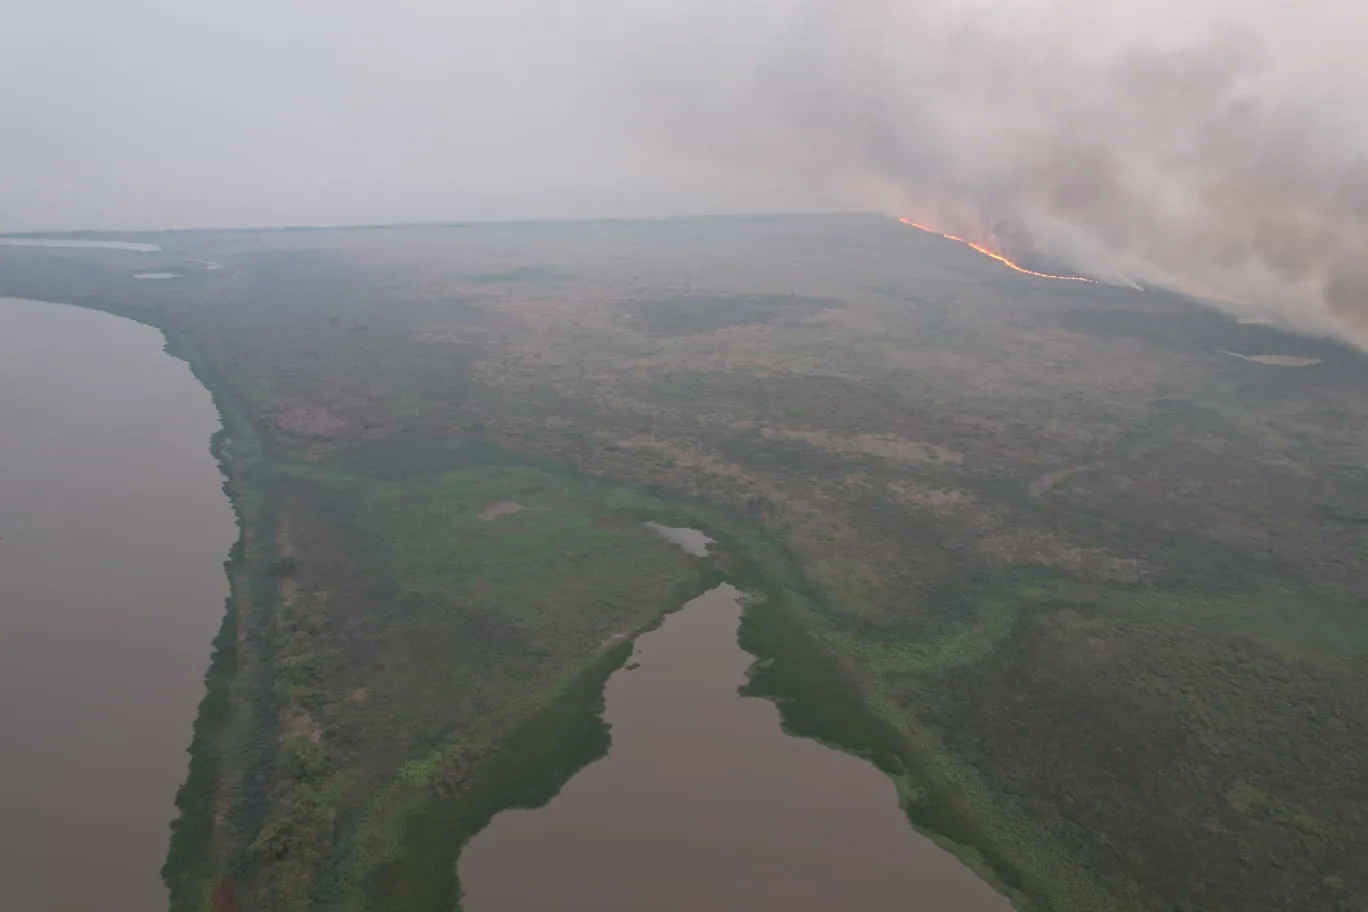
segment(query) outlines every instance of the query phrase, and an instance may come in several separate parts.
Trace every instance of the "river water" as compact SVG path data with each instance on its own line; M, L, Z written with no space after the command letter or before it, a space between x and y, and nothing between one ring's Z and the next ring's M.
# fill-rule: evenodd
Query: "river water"
M468 845L458 862L466 912L524 912L547 909L593 912L682 912L779 909L796 912L897 910L901 912L1010 912L1010 905L954 857L914 830L899 808L894 783L865 761L783 733L774 704L737 694L752 658L736 643L741 610L737 590L725 585L698 597L638 641L631 664L609 678L604 714L613 731L609 755L579 773L545 809L504 811Z
M207 393L182 362L164 354L160 332L101 312L0 298L0 743L0 909L16 912L157 912L167 906L159 871L166 852L175 791L187 772L186 748L227 589L222 564L237 530L207 443L220 423Z

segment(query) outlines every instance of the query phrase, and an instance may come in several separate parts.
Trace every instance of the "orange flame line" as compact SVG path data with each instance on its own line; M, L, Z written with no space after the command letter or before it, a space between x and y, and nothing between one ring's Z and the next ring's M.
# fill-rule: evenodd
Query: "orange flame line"
M905 218L899 218L900 223L934 234L938 234L945 239L966 245L977 252L994 260L1017 272L1034 277L1067 281L1094 283L1094 280L1080 276L1069 276L1050 274L1031 270L1021 266L1008 258L983 246L952 235L939 233L924 225Z
M1050 274L1034 271L1020 266L1008 258L974 243L969 243L968 246L982 254L1000 262L1009 268L1024 274L1036 277L1068 281L1093 282L1093 280L1079 276L1069 276Z

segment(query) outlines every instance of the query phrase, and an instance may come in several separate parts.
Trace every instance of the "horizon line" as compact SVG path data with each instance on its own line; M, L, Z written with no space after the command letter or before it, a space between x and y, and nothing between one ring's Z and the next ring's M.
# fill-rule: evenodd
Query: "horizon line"
M379 230L401 228L427 228L554 223L623 223L731 219L758 219L843 217L858 216L892 217L874 210L796 210L790 211L679 214L651 216L563 216L374 222L220 226L201 226L178 228L113 229L84 228L2 231L0 238L48 238L84 235L124 235L214 232L316 231L331 230Z

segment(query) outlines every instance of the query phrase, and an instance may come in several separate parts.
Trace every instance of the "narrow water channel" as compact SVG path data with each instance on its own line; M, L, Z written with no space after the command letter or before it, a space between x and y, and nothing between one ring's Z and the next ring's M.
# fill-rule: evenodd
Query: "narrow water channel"
M613 743L607 757L579 773L545 809L504 811L467 846L458 864L465 912L524 912L541 909L607 912L730 910L961 912L1009 912L1011 906L954 857L912 829L899 807L893 783L871 765L859 759L783 733L775 705L737 693L753 658L739 648L740 592L726 584L695 599L638 642L630 664L610 677L605 696Z
M165 354L160 332L102 313L54 304L0 298L0 738L0 910L7 912L158 912L167 902L159 872L166 852L175 791L186 775L188 743L214 635L222 616L227 587L222 565L237 530L207 443L220 422L207 393L182 362Z

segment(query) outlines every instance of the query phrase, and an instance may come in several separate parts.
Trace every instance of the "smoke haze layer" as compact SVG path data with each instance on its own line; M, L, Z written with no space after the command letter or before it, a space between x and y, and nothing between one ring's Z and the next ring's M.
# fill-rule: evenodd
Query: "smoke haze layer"
M1356 0L951 0L581 0L573 6L548 0L291 0L180 0L10 0L0 38L0 231L351 223L493 218L643 216L719 212L872 209L910 218L1018 256L1031 251L1110 280L1162 283L1368 343L1367 168L1368 4Z
M1161 283L1283 319L1299 327L1368 342L1368 169L1360 111L1351 99L1368 84L1353 47L1368 46L1367 13L1347 4L1321 3L1299 14L1289 4L1150 3L1139 12L1122 2L895 2L891 0L796 0L754 5L719 22L687 10L641 43L631 61L630 95L617 97L651 140L768 175L781 172L855 205L904 216L1018 255L1032 250L1111 280Z

